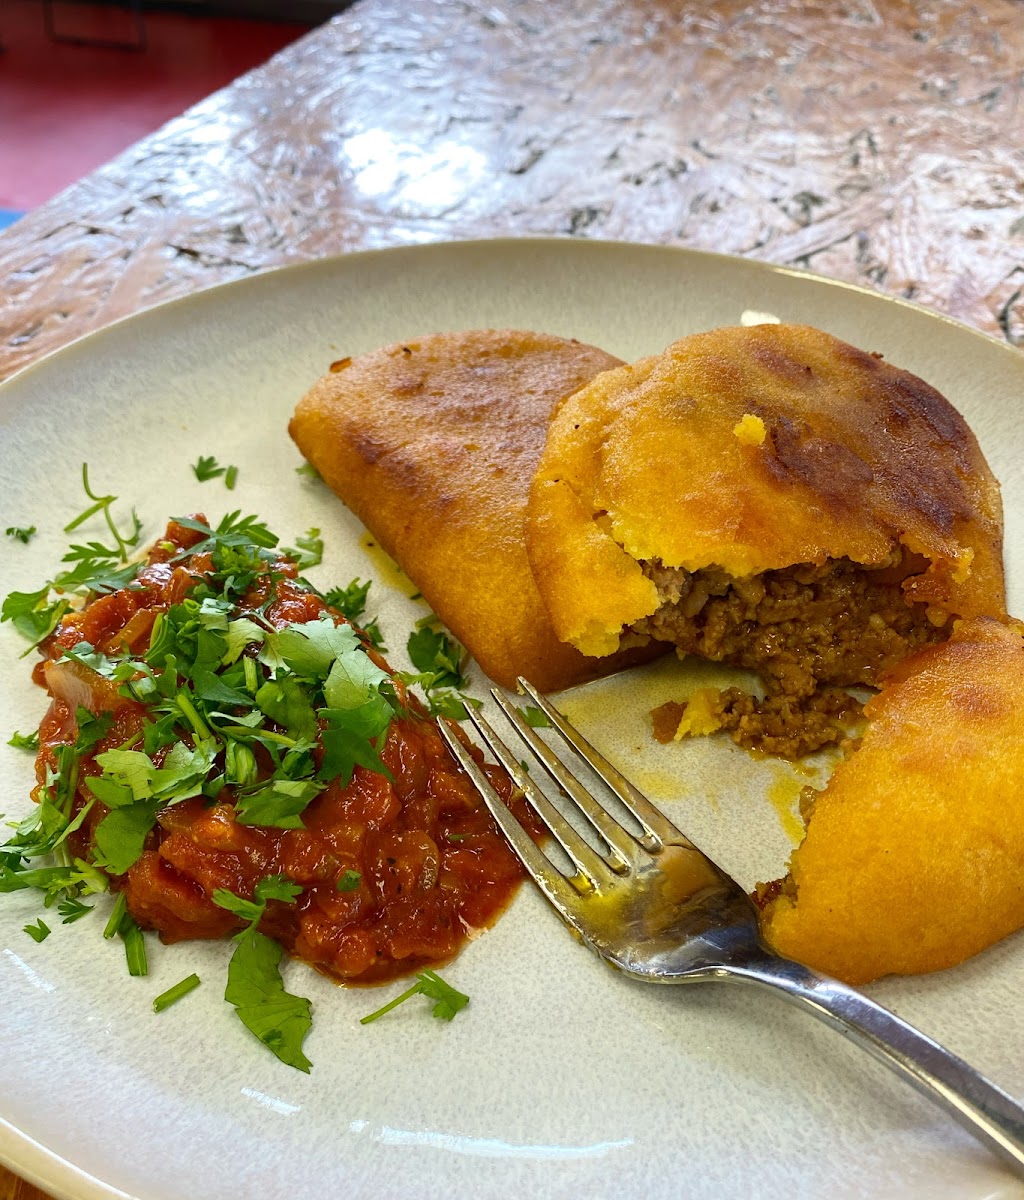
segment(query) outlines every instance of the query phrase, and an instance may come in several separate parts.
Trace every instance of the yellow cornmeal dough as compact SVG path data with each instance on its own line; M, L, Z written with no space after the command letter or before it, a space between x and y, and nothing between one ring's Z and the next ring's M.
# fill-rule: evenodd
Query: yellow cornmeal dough
M763 890L762 933L778 952L857 985L884 975L930 972L957 964L1024 925L1024 630L1024 626L982 619L958 624L947 644L928 647L900 665L864 709L868 722L859 746L835 770L826 788L814 798L805 838L792 857L787 878Z

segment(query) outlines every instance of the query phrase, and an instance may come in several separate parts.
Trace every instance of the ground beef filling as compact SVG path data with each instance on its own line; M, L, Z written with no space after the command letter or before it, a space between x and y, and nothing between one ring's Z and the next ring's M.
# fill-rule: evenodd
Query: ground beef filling
M822 565L804 564L740 579L714 567L692 573L653 562L643 563L645 573L657 586L663 602L657 612L632 626L634 633L673 643L679 651L757 671L767 693L762 701L732 688L718 694L721 700L710 706L719 720L688 732L708 732L710 728L727 728L739 745L794 758L842 738L860 706L839 689L857 685L876 686L881 674L919 646L948 637L948 617L907 602L901 581L922 567L902 555L886 567L869 570L847 559L831 560Z
M697 728L691 720L684 728L684 736L723 730L741 747L787 758L798 758L844 740L859 724L862 707L861 701L839 687L823 687L810 696L792 697L781 694L767 695L762 700L734 687L722 690L706 689L700 697L700 713L707 721ZM652 711L655 739L665 743L674 740L684 719L691 713L693 699L684 703L670 701Z

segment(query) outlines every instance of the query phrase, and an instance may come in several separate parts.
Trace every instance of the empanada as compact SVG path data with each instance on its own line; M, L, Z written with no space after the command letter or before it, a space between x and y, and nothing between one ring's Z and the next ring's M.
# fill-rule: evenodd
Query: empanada
M561 642L551 628L527 562L524 540L525 507L530 480L542 447L552 409L575 390L621 360L574 340L530 332L486 330L433 334L339 362L300 402L288 429L302 452L422 591L423 596L491 678L509 688L521 673L545 691L562 688L623 665L622 658L602 663Z

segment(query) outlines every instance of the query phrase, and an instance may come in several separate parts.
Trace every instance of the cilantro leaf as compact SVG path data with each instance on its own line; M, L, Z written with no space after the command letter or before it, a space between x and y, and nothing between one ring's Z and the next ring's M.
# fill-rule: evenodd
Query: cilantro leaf
M335 884L335 889L340 893L345 893L354 891L358 889L361 883L361 874L354 870L348 869L338 879Z
M63 598L48 603L50 588L49 583L34 593L12 592L7 595L0 607L0 621L11 621L15 628L34 645L50 634L70 607L69 601Z
M7 744L15 748L29 751L34 753L39 750L39 738L37 732L32 732L28 734L22 734L15 731L8 740Z
M331 607L339 611L349 620L355 622L365 609L368 594L372 581L368 580L363 584L358 578L351 580L348 586L344 588L338 587L331 589L324 594L325 602Z
M436 685L463 688L465 681L459 669L464 652L461 646L441 630L433 627L436 622L436 617L431 616L418 623L419 627L408 639L407 650L411 661L419 671L433 673L436 677Z
M353 729L350 723L353 718L362 719L362 710L334 710L324 709L319 712L327 723L321 734L323 756L317 778L328 782L337 779L343 787L350 783L356 764L390 779L394 778L377 750L360 728Z
M24 932L30 936L35 942L41 943L51 934L51 930L40 917L35 925L25 925Z
M225 468L218 465L216 458L212 456L200 456L196 463L192 465L192 470L198 482L205 482L225 474Z
M76 897L68 897L58 902L58 912L62 919L62 924L70 924L93 912L93 906L84 904Z
M254 791L239 794L236 801L236 814L239 824L266 826L287 829L302 828L301 814L316 795L325 788L325 783L311 779L290 780L286 779L273 779Z
M144 849L146 837L155 824L159 803L149 800L143 800L126 806L112 809L98 824L95 831L95 863L116 875L123 875L138 860Z
M6 528L5 535L26 545L37 532L37 527L33 525L28 527L20 527L14 526Z
M273 721L287 730L291 736L312 741L316 736L317 727L316 716L306 691L294 676L283 676L266 683L256 692L255 701L260 710Z
M306 569L321 564L323 556L324 544L319 528L310 528L304 537L296 537L296 547L283 549L283 553L294 561L300 569Z
M105 551L100 557L116 558L123 562L127 562L129 550L138 545L142 527L134 508L131 513L132 528L126 535L120 531L112 514L112 505L118 500L115 495L97 496L90 487L88 473L88 464L82 463L82 484L87 496L94 503L65 526L64 531L70 533L98 513L102 513L108 529L114 538L116 545L116 549Z
M540 708L533 706L517 707L517 711L529 728L550 728L550 722L547 716Z
M239 936L229 966L225 1000L234 1005L241 1022L285 1064L307 1073L312 1065L301 1049L311 1025L311 1001L285 991L279 967L283 951L281 946L252 927Z

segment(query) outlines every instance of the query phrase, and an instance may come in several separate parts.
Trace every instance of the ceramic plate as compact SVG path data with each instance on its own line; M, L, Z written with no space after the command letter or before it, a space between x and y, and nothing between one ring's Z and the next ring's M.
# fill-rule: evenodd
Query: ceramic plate
M280 1064L257 1044L222 1000L227 945L151 946L149 977L128 978L119 945L101 939L104 910L36 944L21 931L37 910L25 893L0 897L0 1024L4 1085L0 1097L0 1158L60 1196L79 1198L302 1200L386 1197L450 1200L520 1197L1007 1197L1024 1195L1022 1185L936 1109L825 1027L765 995L722 986L652 989L617 976L577 945L533 891L524 889L505 916L444 972L473 1002L451 1025L431 1019L426 1005L407 1005L369 1027L357 1019L399 989L341 990L297 962L286 967L286 985L314 999L315 1023L305 1047L315 1066L308 1077ZM321 485L303 478L285 426L293 404L333 359L434 330L510 325L576 337L631 360L690 332L735 322L751 308L819 326L927 378L966 415L1004 488L1011 609L1024 609L1024 356L956 323L859 289L756 263L671 249L571 241L518 241L427 246L352 255L262 275L149 311L72 345L0 387L3 440L0 524L39 527L27 547L3 538L3 590L32 588L52 574L65 544L61 526L82 507L79 466L88 459L94 484L136 506L154 536L168 515L200 510L216 518L233 506L261 514L286 540L318 525L328 548L315 577L323 584L376 575L372 596L396 664L420 605L389 585L360 543L362 528ZM780 874L792 844L793 807L802 779L714 739L664 748L651 742L643 714L652 697L681 694L700 676L685 664L666 663L565 695L565 706L681 826L745 884ZM1019 1096L1024 1092L1024 942L1019 936L940 976L881 982L869 991ZM0 628L0 733L33 728L45 707L16 634ZM33 778L31 757L2 745L1 767L7 818L24 815ZM189 467L204 453L241 468L236 492L196 480ZM158 1017L151 998L194 970L204 986Z

